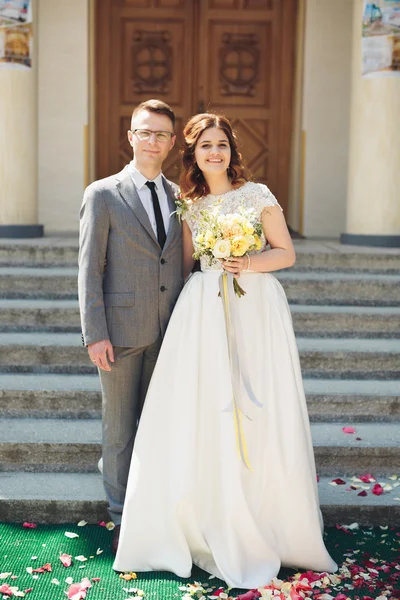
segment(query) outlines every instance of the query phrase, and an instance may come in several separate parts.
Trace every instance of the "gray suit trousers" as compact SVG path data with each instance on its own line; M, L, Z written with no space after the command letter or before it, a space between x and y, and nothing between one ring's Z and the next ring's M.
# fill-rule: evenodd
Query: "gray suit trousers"
M104 485L108 503L110 517L115 524L120 524L130 466L132 452L137 429L145 398L161 345L161 335L157 340L149 346L137 348L114 347L114 357L115 361L111 366L111 372L99 370L103 400L102 414L103 432L103 471Z

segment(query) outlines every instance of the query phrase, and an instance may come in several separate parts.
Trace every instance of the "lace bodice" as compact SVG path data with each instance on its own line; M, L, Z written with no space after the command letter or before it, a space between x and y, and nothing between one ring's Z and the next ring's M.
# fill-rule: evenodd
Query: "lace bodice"
M257 218L261 221L261 216L264 209L269 206L280 206L276 199L266 185L252 182L246 182L241 188L227 192L218 196L210 194L189 205L188 210L181 216L187 222L192 234L193 240L198 232L198 220L200 215L200 211L219 205L221 214L228 214L237 212L239 207L252 208L256 211ZM210 269L222 270L220 261L215 259L210 265L209 261L207 257L201 257L201 270ZM252 252L251 254L262 252L265 248L267 242L263 233L261 240L262 244L261 250Z

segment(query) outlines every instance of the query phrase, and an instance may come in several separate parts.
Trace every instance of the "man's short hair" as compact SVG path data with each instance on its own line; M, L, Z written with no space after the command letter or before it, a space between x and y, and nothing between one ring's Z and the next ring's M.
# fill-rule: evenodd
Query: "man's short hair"
M155 99L150 99L139 104L133 111L131 119L131 123L137 114L143 111L146 111L158 114L162 114L166 116L171 120L174 129L175 123L175 115L171 107L167 104L161 100Z

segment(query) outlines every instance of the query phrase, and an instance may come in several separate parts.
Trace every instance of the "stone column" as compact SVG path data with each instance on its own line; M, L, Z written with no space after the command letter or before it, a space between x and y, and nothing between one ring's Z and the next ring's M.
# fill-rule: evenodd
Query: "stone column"
M20 67L13 68L6 64L1 65L0 70L0 213L0 238L18 238L39 237L43 236L43 226L38 225L37 168L37 59L34 51L31 69ZM33 42L36 46L35 15L34 11L33 16ZM33 8L35 8L35 0L33 0Z
M361 32L363 8L363 0L354 0L354 10L352 60L352 83L350 129L349 167L346 232L341 235L341 243L374 246L400 247L400 73L396 76L386 76L362 77Z

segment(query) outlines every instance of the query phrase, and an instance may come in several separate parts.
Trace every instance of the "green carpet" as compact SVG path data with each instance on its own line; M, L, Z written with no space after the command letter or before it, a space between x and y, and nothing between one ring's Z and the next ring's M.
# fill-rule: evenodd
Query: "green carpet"
M138 588L144 591L146 600L181 600L185 593L179 589L183 585L197 581L216 588L224 584L215 579L210 580L208 575L195 567L190 580L183 580L167 573L138 573L137 580L124 581L111 569L113 558L110 551L111 533L105 527L90 525L79 527L75 525L39 526L35 529L23 528L21 524L0 524L0 586L8 585L17 587L22 591L33 588L26 596L29 600L54 600L68 598L65 594L69 586L65 581L70 576L74 582L80 582L84 577L101 579L97 582L92 582L92 588L87 590L86 600L125 600L135 597L135 592L126 590ZM399 560L400 530L378 528L345 530L330 528L325 533L327 548L341 567L345 561L353 560L353 577L360 567L368 574L367 568L375 567L379 575L368 582L361 578L345 579L336 587L330 586L330 595L334 597L343 592L345 597L339 596L339 600L346 598L376 598L386 589L387 598L400 597L398 592L388 591L400 587L398 579L400 572ZM52 571L37 574L35 578L25 570L30 567L34 569L41 567L50 562ZM66 569L58 558L62 552L73 556L73 565ZM283 569L279 576L285 580L295 574L293 570ZM364 583L361 588L349 589L344 585L353 585L356 580ZM76 533L80 536L72 539L65 536L65 531ZM80 562L74 558L80 555L86 557L88 561ZM234 597L243 592L232 590L229 594ZM5 573L11 573L17 578L5 577ZM9 596L0 594L0 598L9 598ZM60 584L52 583L55 578ZM104 551L97 554L98 549ZM313 597L317 598L316 590ZM381 571L382 564L385 572Z

